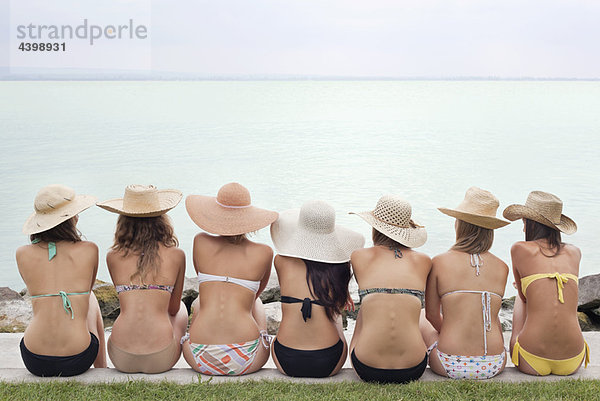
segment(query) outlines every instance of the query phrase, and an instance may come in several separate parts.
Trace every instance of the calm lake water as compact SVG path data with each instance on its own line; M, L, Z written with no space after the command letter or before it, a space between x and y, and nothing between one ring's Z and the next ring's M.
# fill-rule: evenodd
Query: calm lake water
M454 240L453 219L437 211L437 206L456 207L469 186L475 185L491 191L500 199L502 209L512 203L523 203L530 190L544 190L558 195L565 203L564 212L578 223L579 232L564 239L582 248L581 276L600 272L600 181L597 176L600 169L600 82L362 81L247 81L203 82L0 82L0 132L2 136L0 234L0 285L20 289L24 287L14 261L15 248L29 241L20 229L33 208L33 200L40 187L59 182L104 200L121 196L127 183L153 184L161 188L177 188L185 194L214 195L226 182L237 181L250 188L254 205L279 211L300 206L305 200L324 199L336 207L338 222L370 237L370 226L346 212L372 209L380 195L397 193L412 202L414 219L426 226L430 239L420 250L432 256L449 248ZM97 243L102 250L98 278L109 281L104 256L111 243L117 216L94 206L80 215L80 228L88 239ZM187 276L194 275L190 255L193 235L199 230L187 215L183 202L170 212L181 246L188 255ZM510 264L510 244L523 238L521 222L498 230L492 251ZM255 240L271 244L268 228L258 232ZM515 294L509 281L507 295Z

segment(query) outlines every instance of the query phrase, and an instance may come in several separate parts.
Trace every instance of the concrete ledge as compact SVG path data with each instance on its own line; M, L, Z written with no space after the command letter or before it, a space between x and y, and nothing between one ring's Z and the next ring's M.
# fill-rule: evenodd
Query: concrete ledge
M144 380L154 382L167 381L182 384L205 382L209 380L213 383L253 380L281 380L304 383L328 383L361 381L351 367L350 358L347 359L341 372L333 377L317 379L311 378L292 378L279 373L276 369L271 358L260 371L249 375L228 377L199 375L189 367L183 358L179 360L173 369L167 372L153 375L147 374L127 374L117 371L109 360L109 368L101 369L91 369L81 375L68 378L40 378L29 373L25 368L19 352L19 343L23 335L22 333L5 333L0 335L0 382L42 382L56 380L60 381L71 380L84 383L113 383L126 382L132 380ZM584 337L589 345L591 352L591 364L586 368L580 368L578 372L570 376L558 376L552 375L543 377L526 375L518 371L509 360L503 373L490 380L506 382L552 381L568 379L600 379L600 332L584 332ZM428 367L420 381L432 381L451 380L436 375ZM504 333L505 339L505 344L508 344L510 333Z
M240 382L251 380L259 381L264 380L280 380L292 382L316 384L346 382L360 382L359 378L351 368L345 368L335 376L326 378L294 378L283 375L273 368L264 368L257 372L249 375L224 377L220 376L209 376L199 375L190 368L176 368L162 374L124 374L112 368L97 369L93 368L81 375L65 378L41 378L33 375L23 368L11 369L0 369L0 382L23 383L58 381L74 381L88 384L109 383L120 383L135 380L154 382L166 381L179 384L190 384L209 381L213 383ZM514 367L508 367L499 375L489 380L496 382L520 382L543 381L555 381L569 379L600 379L600 366L588 366L588 368L582 368L575 374L568 376L558 376L552 375L543 377L526 375L520 372ZM431 382L435 381L452 380L436 375L428 367L419 381Z

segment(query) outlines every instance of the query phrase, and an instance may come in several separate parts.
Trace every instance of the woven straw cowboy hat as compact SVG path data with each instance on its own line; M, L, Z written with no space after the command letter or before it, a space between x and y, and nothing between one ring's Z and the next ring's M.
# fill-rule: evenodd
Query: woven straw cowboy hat
M238 183L228 183L220 188L216 197L197 195L191 195L186 198L186 210L193 221L201 228L207 232L218 235L229 236L239 235L259 230L273 223L278 217L279 213L251 206L251 197L248 189Z
M154 185L142 185L135 184L129 185L125 188L124 197L97 203L97 206L114 213L131 217L155 217L164 214L176 206L182 198L182 192L174 189L158 190Z
M516 204L510 205L503 211L503 216L509 220L513 221L522 218L530 219L560 231L566 234L574 234L577 230L577 225L572 219L562 214L562 209L563 205L561 200L555 195L541 191L532 191L528 196L524 206Z
M475 187L471 187L466 192L464 200L454 209L444 208L438 208L442 213L477 226L489 229L498 229L511 223L496 217L496 213L499 206L499 201L493 194L488 191Z
M34 202L34 208L35 212L28 218L23 227L23 233L29 235L39 233L50 229L77 215L81 212L95 204L96 198L90 195L76 195L74 190L68 187L61 185L50 185L41 189L36 196Z
M415 248L423 245L427 239L427 233L424 227L420 226L415 227L411 227L410 222L412 213L412 209L410 204L399 196L393 195L385 195L379 199L374 210L370 211L356 213L351 211L350 214L356 214L378 231L399 243L410 248Z
M271 236L278 254L285 256L300 258L313 261L329 263L341 263L348 262L353 251L364 246L364 237L358 233L335 224L335 209L324 201L310 201L303 204L301 209L294 209L281 212L277 221L271 225Z

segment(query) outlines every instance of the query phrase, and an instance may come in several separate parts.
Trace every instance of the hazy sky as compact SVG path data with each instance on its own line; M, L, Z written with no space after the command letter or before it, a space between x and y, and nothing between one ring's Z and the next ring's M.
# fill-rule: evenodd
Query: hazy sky
M64 23L69 18L109 21L127 18L126 9L133 18L145 18L150 10L151 69L155 71L191 72L202 74L274 74L417 77L495 76L502 77L566 77L583 78L600 77L600 0L493 0L413 0L217 0L206 1L190 0L130 0L95 2L67 0L12 0L19 8L35 4L33 15L49 23ZM103 68L118 68L119 60L128 68L127 53L135 53L142 44L130 43L131 48L109 49L116 64ZM7 32L7 18L0 17L0 28ZM0 41L5 47L9 39L4 36ZM6 11L9 0L1 0Z

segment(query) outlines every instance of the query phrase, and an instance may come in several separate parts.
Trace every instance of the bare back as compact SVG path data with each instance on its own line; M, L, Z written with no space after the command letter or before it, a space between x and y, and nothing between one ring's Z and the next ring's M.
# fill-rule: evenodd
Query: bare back
M484 355L484 345L487 340L487 355L497 355L503 352L504 348L501 324L498 315L501 306L508 275L508 266L500 259L488 252L480 254L482 262L477 276L476 267L472 266L470 254L463 252L451 250L433 258L433 267L428 281L426 295L426 305L428 318L439 332L438 348L446 353L456 355ZM484 328L484 319L482 311L487 300L481 298L483 290L496 295L490 294L491 316L491 330L486 332ZM465 290L477 291L474 293L451 293ZM443 321L439 311L440 303L443 311Z
M174 247L166 247L160 244L158 254L160 261L158 271L155 276L147 275L142 282L140 276L130 279L136 272L139 253L130 252L126 257L122 251L112 251L107 254L107 263L110 275L115 285L134 285L151 284L173 286L173 292L155 289L145 290L134 290L124 291L119 294L121 312L113 327L110 341L120 348L129 352L139 354L147 354L163 349L173 341L173 328L168 315L175 315L179 310L185 272L185 254L181 249Z
M419 320L421 308L421 300L412 294L371 293L363 297L352 344L358 359L369 366L385 369L400 369L415 366L423 360L426 348L419 329ZM402 249L402 258L397 258L394 252L383 246L376 246L355 251L352 255L352 264L356 280L361 290L376 288L391 288L424 291L427 277L431 268L431 260L427 255L408 249Z
M532 275L543 273L566 273L578 276L581 253L577 247L567 244L563 245L558 255L550 257L544 255L552 255L553 251L547 249L547 245L543 240L518 242L514 244L511 250L513 265L513 271L521 299L525 302L526 306L527 317L522 330L519 335L519 343L530 352L536 355L553 359L566 359L579 353L583 347L583 339L577 317L578 291L577 283L571 279L564 283L563 293L564 303L559 302L557 280L552 278L541 278L530 283L526 290L526 297L522 293L521 278Z
M330 347L340 341L340 336L334 322L328 319L324 307L313 303L311 309L311 317L305 321L301 312L302 303L281 303L282 319L277 336L278 341L288 347L301 350L316 350ZM302 259L277 255L274 263L277 273L280 286L281 295L293 297L300 299L308 298L314 301L315 297L311 295L309 285L306 279L306 265Z
M194 343L211 344L239 343L253 340L257 338L259 334L258 326L252 315L252 310L256 299L265 287L270 276L273 252L269 246L252 242L246 238L239 244L231 244L223 237L202 233L195 236L193 250L193 259L196 272L207 274L260 282L260 287L256 295L252 290L231 282L215 281L204 282L199 287L199 309L198 314L190 328L190 338Z
M56 256L49 262L48 257L48 243L44 242L23 246L17 250L16 257L18 268L31 296L46 294L58 294L60 290L69 293L82 293L91 291L96 276L98 264L98 249L95 244L85 241L78 242L58 241L56 245ZM60 296L32 298L33 318L24 335L26 346L31 352L42 355L65 356L76 354L86 349L90 343L90 336L87 324L87 318L90 295L68 295L74 316L63 308L63 302Z

